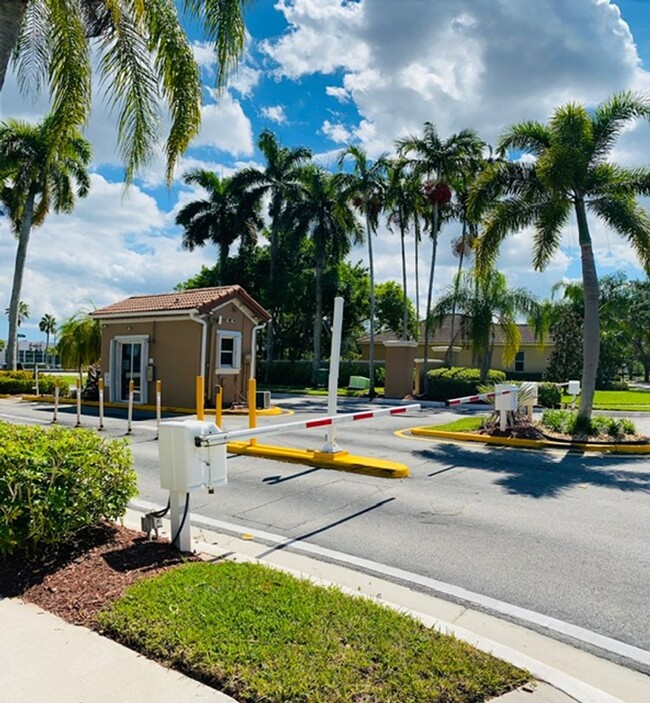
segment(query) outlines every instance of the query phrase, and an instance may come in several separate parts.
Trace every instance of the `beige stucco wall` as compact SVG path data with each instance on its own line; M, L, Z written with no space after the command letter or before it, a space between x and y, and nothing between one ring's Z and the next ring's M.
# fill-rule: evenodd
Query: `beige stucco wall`
M154 367L154 379L146 383L147 403L155 403L155 381L162 381L162 405L190 408L196 407L196 378L200 373L202 325L188 318L167 320L163 317L147 319L102 320L102 371L106 377L110 372L119 373L119 369L110 370L111 343L118 336L147 336L149 345L148 356ZM246 402L251 359L251 339L254 322L232 301L214 311L207 319L205 386L205 393L208 404L214 403L216 384L222 385L224 407L239 401ZM238 373L219 373L217 367L217 329L241 333L241 364ZM107 400L112 401L120 400L111 398L111 385L109 376L106 386Z

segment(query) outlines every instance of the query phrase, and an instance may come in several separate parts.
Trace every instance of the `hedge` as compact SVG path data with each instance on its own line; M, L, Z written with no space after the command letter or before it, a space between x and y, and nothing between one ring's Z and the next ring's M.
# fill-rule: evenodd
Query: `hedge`
M20 370L18 371L0 371L0 394L16 395L23 394L33 394L35 391L35 379L32 370ZM50 395L54 394L55 382L55 377L51 376L39 376L39 393ZM59 385L61 397L69 394L69 382L65 379L60 379Z
M463 396L475 394L480 381L480 370L474 368L453 367L429 370L425 379L425 395L427 399L441 401ZM485 382L487 384L505 383L506 375L503 371L489 370Z
M44 546L63 542L83 527L95 524L101 520L115 520L124 514L129 500L137 494L137 477L131 466L131 452L124 440L104 440L95 432L89 430L22 426L0 422L0 555L21 551L33 552Z
M259 363L257 376L260 383L270 385L307 387L311 385L312 375L312 361L294 361L282 360L273 362L269 365L265 362ZM339 368L339 387L347 386L350 376L369 376L369 363L365 361L341 361ZM374 367L376 385L383 386L385 382L385 370L383 361L377 361ZM328 369L328 362L322 362L321 368Z

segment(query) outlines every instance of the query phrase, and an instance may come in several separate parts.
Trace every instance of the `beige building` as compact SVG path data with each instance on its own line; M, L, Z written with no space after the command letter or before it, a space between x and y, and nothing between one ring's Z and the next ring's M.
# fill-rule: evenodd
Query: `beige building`
M102 368L108 400L119 403L128 401L129 381L134 381L134 402L140 404L155 403L156 380L162 381L162 401L164 405L191 408L196 406L196 376L203 375L205 379L205 395L208 403L214 402L216 385L222 386L224 405L246 400L248 380L255 365L256 334L272 317L240 285L189 290L155 295L134 296L93 312L92 316L102 323Z
M540 374L546 369L550 355L554 347L553 339L546 339L542 345L535 338L533 329L528 324L518 324L522 340L514 363L507 365L503 364L503 354L505 347L505 339L501 328L495 324L493 329L494 343L491 368L505 371L514 378L518 374ZM434 366L443 366L451 336L451 319L450 317L430 335L429 353L428 357ZM462 327L462 319L458 317L455 326L452 365L460 367L473 367L472 350ZM386 360L386 343L397 339L396 335L390 332L375 335L375 360ZM422 324L419 343L415 358L422 359L424 355L424 328ZM367 361L369 354L369 339L365 338L361 343L362 358Z

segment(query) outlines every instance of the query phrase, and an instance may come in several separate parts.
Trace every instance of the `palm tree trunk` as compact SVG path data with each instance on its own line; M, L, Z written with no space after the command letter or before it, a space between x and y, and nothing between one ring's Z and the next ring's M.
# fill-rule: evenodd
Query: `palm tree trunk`
M368 216L366 213L366 234L368 242L369 263L370 283L370 308L369 331L370 346L369 349L369 394L371 401L375 395L374 372L374 361L375 357L374 338L375 306L374 269L374 265L372 243L372 233Z
M11 55L16 43L24 15L28 4L27 0L4 0L0 4L0 92L4 84L7 69Z
M574 203L577 217L581 255L584 299L583 352L583 366L581 395L578 416L587 419L591 418L599 358L600 344L599 295L599 285L583 197L579 196Z
M13 370L17 368L17 335L19 306L28 245L31 231L35 198L34 192L30 191L27 198L23 215L20 225L14 271L14 275L9 310L9 322L7 358L7 368Z
M428 288L426 314L425 322L424 351L423 358L424 362L423 367L425 375L427 371L428 357L428 349L430 329L430 318L432 302L432 296L436 258L437 253L438 233L439 207L436 201L433 208L432 235L432 246L431 263Z
M408 307L407 286L406 263L405 238L404 227L401 209L399 214L400 220L401 253L402 265L403 291L403 320L402 339L404 340L408 339Z
M312 376L312 386L316 387L317 381L317 373L320 366L321 358L322 319L323 315L323 304L322 285L323 263L322 259L318 257L315 267L315 315L313 333L313 353Z
M225 279L225 270L227 263L229 252L229 245L225 243L219 243L219 285L223 286Z
M450 340L448 349L446 355L446 365L451 367L455 331L456 311L456 301L458 294L459 287L464 258L466 231L467 230L465 221L463 221L461 239L461 249L459 257L459 263L457 273L454 282L454 296L452 308L451 319Z
M419 308L419 243L421 234L420 229L420 224L417 212L414 216L415 232L415 296L416 318L417 323L416 328L416 341L419 341L419 317L420 313Z

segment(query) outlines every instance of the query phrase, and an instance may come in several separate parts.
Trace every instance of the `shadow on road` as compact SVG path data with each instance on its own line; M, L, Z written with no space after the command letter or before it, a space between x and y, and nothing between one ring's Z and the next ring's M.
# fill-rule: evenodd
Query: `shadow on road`
M616 489L623 491L640 491L650 493L650 471L639 471L639 467L647 468L647 460L639 456L638 461L632 458L625 458L623 463L619 457L596 456L579 453L568 453L558 459L558 454L540 451L524 453L508 449L493 448L487 454L471 451L462 446L450 444L439 444L429 448L412 452L415 456L443 464L443 468L428 474L430 478L457 467L475 469L502 475L495 483L504 487L510 493L539 498L556 497L565 490L577 486L593 486Z

